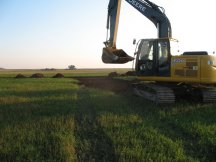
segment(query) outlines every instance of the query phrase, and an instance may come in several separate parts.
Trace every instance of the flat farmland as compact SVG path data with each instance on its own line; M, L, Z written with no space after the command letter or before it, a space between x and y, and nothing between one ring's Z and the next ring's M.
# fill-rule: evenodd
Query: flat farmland
M132 89L129 79L114 79L106 77L109 72L116 71L119 73L125 73L129 69L96 69L94 70L73 70L75 71L63 70L46 71L38 70L4 70L0 71L0 162L13 161L46 161L55 162L64 161L68 162L73 161L93 161L98 162L133 161L140 161L153 162L162 161L171 162L175 161L198 162L216 161L216 107L214 103L205 104L192 101L179 100L176 104L170 105L162 105L158 106L139 97L133 96ZM45 78L28 78L34 73L43 73ZM51 78L57 73L65 74L65 78ZM20 73L28 77L18 79L14 77Z

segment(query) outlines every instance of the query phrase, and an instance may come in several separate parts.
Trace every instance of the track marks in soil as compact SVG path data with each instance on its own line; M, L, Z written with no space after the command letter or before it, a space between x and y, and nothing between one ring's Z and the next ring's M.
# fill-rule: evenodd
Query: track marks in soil
M90 77L86 78L77 78L79 81L81 85L85 85L86 87L99 89L103 90L110 91L120 94L126 94L126 95L131 93L132 91L132 86L131 82L127 81L120 80L114 79L107 77Z

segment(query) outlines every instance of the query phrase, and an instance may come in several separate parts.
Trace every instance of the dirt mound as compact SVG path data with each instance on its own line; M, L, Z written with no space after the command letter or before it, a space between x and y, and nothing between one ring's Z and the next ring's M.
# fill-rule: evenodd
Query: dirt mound
M134 71L129 71L124 74L127 76L136 76L136 72Z
M114 77L118 77L123 76L121 77L128 76L136 76L136 72L134 71L128 71L128 72L121 74L116 73L118 72L112 72L108 74L108 77L113 78Z
M40 73L36 73L32 75L31 78L44 78L44 75Z
M52 77L54 78L64 78L64 75L60 73L57 73L57 74Z
M14 78L25 78L27 77L22 74L19 74Z
M110 78L115 77L121 76L116 72L112 72L108 74L108 77L112 77Z

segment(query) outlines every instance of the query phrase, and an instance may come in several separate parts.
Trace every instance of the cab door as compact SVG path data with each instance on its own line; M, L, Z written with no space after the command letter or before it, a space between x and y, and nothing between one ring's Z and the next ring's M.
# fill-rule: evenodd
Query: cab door
M136 62L136 71L138 75L145 76L170 76L171 59L170 50L170 44L168 39L142 39L138 47Z
M168 40L158 40L156 46L156 62L157 76L170 76L171 59L170 50L170 44Z
M157 51L155 47L157 42L153 39L145 39L141 40L139 45L138 48L136 62L136 71L138 75L145 76L152 76L156 75L156 63L156 53Z

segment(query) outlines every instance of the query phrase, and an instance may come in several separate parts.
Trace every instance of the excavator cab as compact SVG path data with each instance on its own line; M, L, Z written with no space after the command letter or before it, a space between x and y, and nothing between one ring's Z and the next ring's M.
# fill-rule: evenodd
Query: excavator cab
M138 47L138 49L136 53L136 71L138 75L143 76L167 76L167 77L171 75L171 53L170 49L172 49L170 46L170 41L174 41L173 40L168 38L163 38L165 39L142 39L139 44Z

